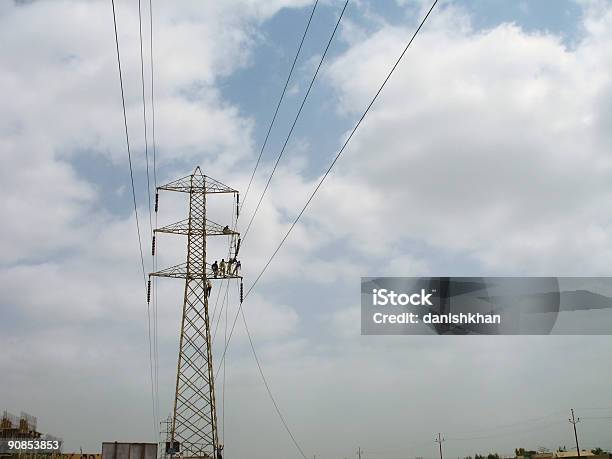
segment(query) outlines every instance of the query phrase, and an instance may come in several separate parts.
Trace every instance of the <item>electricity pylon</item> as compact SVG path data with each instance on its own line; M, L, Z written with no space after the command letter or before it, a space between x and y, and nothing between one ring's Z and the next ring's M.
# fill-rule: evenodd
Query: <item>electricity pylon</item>
M238 208L239 192L203 174L198 166L192 174L159 187L157 191L162 190L189 193L189 215L187 219L156 229L153 234L162 233L186 235L188 239L186 262L149 274L153 276L185 279L183 306L174 405L170 435L172 448L171 455L175 454L174 445L178 442L181 455L185 457L210 458L217 459L220 448L217 429L217 418L215 400L214 373L212 358L208 290L209 279L241 279L237 269L213 271L212 266L206 262L207 236L230 236L230 259L235 259L239 248L238 233L226 226L219 225L206 218L207 195L218 193L233 194ZM159 194L156 194L155 210L158 211ZM155 253L155 236L151 252ZM150 301L150 279L148 296Z

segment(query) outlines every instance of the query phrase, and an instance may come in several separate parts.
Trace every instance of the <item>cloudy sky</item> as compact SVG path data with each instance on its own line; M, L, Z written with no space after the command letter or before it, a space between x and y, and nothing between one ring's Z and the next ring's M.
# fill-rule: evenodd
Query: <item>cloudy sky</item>
M571 447L573 433L566 419L572 406L583 419L579 426L583 447L612 447L611 337L605 336L479 337L360 337L359 277L387 275L608 275L612 254L612 2L604 0L461 0L441 2L309 209L244 306L263 368L289 425L308 456L348 459L361 446L366 458L435 457L434 435L443 431L445 451L452 457L492 451L510 455L516 447ZM42 1L0 2L0 215L0 408L35 414L42 430L65 438L67 451L99 452L101 441L154 441L146 308L130 187L110 1ZM157 170L159 184L187 174L199 163L204 173L244 192L312 5L311 0L153 1ZM247 288L261 269L430 5L416 0L352 0L241 253ZM227 360L225 399L219 408L227 457L299 458L268 399L250 351L242 323L238 322ZM116 5L131 146L145 255L150 250L137 0L117 0ZM250 217L343 4L337 0L320 1L280 113L242 213ZM159 417L170 414L182 291L180 280L163 280L158 287ZM160 267L182 262L185 241L166 235L158 244ZM159 225L182 219L186 208L182 197L161 195ZM221 200L211 204L212 219L229 224L232 203ZM145 22L145 79L149 93L148 29ZM229 320L236 311L236 288L230 289ZM143 1L143 15L148 21L148 1Z

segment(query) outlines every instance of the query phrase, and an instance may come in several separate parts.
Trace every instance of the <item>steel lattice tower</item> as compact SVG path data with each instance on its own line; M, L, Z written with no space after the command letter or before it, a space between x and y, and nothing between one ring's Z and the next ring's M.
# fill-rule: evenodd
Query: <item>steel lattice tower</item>
M230 256L235 258L238 233L229 228L206 219L207 194L220 193L233 194L238 208L238 192L203 174L198 166L192 174L157 188L159 190L189 193L189 218L157 229L153 232L187 235L187 262L149 274L152 276L185 279L184 293L174 405L170 436L172 442L179 442L182 457L217 458L219 447L211 341L210 323L207 287L209 279L230 278L241 279L240 273L234 272L224 274L213 272L210 264L206 262L207 236L228 236L232 239ZM158 211L158 193L154 210ZM152 249L155 253L155 236Z

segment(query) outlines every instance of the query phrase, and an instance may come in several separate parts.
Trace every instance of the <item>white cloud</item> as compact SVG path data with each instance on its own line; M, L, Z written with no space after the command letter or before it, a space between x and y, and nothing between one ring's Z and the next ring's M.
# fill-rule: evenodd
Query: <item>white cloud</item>
M487 272L518 272L564 274L603 273L610 259L609 223L611 162L609 158L610 136L599 120L609 112L609 103L602 103L602 96L610 93L610 60L603 44L610 42L609 29L598 25L612 23L610 9L596 18L587 13L587 36L573 49L568 49L557 36L525 32L515 25L502 25L486 31L475 31L465 25L469 19L454 8L437 12L437 20L424 28L384 91L323 190L310 215L323 214L329 225L341 229L361 247L360 238L376 239L375 250L391 249L393 241L419 241L441 250L456 251L478 259ZM387 26L353 47L335 61L327 75L341 95L342 112L354 116L364 108L411 31ZM330 211L333 194L350 195L347 212Z

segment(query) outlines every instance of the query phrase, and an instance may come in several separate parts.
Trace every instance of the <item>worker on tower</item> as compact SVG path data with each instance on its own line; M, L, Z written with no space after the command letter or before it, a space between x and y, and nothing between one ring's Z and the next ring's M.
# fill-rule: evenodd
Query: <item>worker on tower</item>
M213 264L212 263L211 268L213 272L215 279L218 275L218 271L219 269L216 259Z
M226 272L226 264L223 258L219 264L219 268L220 276L223 277L225 276Z
M227 268L226 270L228 275L232 275L233 271L233 266L236 261L235 258L230 258L227 263Z
M236 276L239 274L239 271L241 267L241 262L239 260L235 260L235 265L233 274Z
M212 284L210 280L208 279L207 278L206 294L207 298L211 296L210 295L212 288Z
M223 234L230 234L231 232L228 225L226 225L223 229Z

